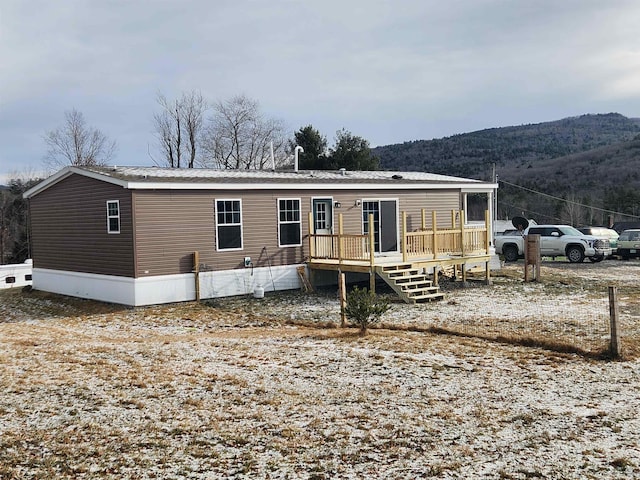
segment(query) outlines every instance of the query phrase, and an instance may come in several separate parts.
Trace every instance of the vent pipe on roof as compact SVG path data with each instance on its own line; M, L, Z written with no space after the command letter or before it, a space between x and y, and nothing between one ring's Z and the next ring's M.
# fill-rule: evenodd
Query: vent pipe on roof
M295 147L294 152L294 171L297 172L299 168L299 163L298 158L299 152L305 153L303 147L298 145L298 146Z
M273 141L271 141L270 144L271 161L272 165L272 169L274 172L276 168L275 164L275 160L273 146Z
M339 170L341 175L344 176L346 176L346 168L340 168Z

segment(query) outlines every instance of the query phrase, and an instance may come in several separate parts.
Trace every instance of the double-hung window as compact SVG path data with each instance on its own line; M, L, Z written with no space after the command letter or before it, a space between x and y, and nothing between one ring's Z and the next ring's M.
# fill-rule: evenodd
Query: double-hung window
M237 199L224 199L220 200L216 199L216 234L217 250L240 250L243 248L242 237L242 215L241 200Z
M107 201L106 204L107 231L110 234L120 234L120 217L119 200L114 200L112 201Z
M279 246L301 246L301 226L300 199L278 199L278 215L279 237Z

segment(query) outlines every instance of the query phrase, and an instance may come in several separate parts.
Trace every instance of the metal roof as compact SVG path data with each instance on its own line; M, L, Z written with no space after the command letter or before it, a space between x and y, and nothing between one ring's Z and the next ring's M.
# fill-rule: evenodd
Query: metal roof
M497 188L495 184L472 179L420 172L322 170L304 170L294 171L198 169L179 169L151 167L119 166L108 166L104 167L66 167L23 194L27 199L72 174L77 174L116 184L128 189L272 189L276 188L289 189L335 188L342 189L351 188L355 189L428 188L456 188L485 191Z

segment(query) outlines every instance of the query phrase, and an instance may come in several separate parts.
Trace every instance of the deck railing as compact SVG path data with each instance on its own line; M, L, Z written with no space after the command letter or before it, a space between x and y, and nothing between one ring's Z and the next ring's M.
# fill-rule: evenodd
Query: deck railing
M485 225L464 225L464 211L451 211L451 227L446 229L438 229L436 211L432 212L431 229L426 229L426 212L422 210L422 227L412 232L407 232L407 222L406 213L402 212L401 253L404 261L423 259L434 259L450 256L470 256L488 254L490 245L489 232L489 212L485 212ZM343 234L342 215L339 215L339 226L337 234L313 234L313 218L310 212L309 217L309 251L311 260L354 261L367 261L374 265L374 241L373 232L366 234ZM369 220L369 225L374 225L372 214Z
M452 212L452 226L447 229L437 229L437 213L433 211L432 216L432 224L430 229L426 229L424 212L422 218L422 228L411 232L407 231L406 213L402 214L403 224L403 243L402 252L404 261L416 258L423 258L436 259L442 256L468 256L488 253L490 244L489 233L489 212L485 212L485 225L465 225L462 221L456 226L456 218L464 218L464 211Z

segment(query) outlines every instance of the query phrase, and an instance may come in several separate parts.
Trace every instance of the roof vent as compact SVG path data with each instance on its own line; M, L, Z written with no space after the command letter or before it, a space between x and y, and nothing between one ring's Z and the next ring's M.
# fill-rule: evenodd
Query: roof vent
M394 174L393 176L392 174L392 179L396 179L396 180L404 178L403 177L403 176L398 174Z
M344 168L340 168L339 170L341 175L344 176L346 176L346 169Z

